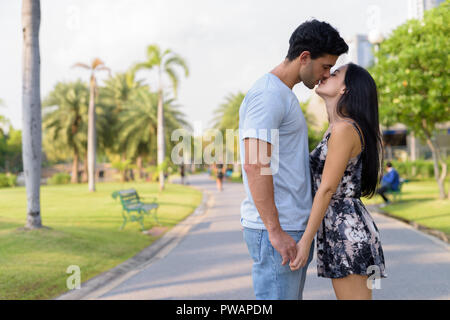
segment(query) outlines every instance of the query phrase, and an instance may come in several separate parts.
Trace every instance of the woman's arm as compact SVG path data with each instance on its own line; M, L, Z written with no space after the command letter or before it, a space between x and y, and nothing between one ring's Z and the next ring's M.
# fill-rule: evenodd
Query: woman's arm
M321 181L320 185L315 195L310 215L305 232L299 242L301 247L308 251L322 221L333 195L336 191L343 176L353 151L359 142L359 138L352 125L344 122L341 122L334 125L332 132L328 141L328 149ZM301 257L298 253L297 258L290 268L294 270L306 264L307 254L304 252L306 256Z

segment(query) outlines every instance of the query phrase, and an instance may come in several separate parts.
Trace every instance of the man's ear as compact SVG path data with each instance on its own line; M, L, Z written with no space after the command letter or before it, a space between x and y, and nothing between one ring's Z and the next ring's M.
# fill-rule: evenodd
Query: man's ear
M300 54L299 59L300 63L303 65L305 65L309 63L311 59L311 55L309 51L304 51Z

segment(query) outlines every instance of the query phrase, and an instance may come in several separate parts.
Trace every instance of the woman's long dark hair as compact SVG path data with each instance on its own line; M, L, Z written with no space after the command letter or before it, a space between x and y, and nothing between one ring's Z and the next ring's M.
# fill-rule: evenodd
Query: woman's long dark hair
M353 63L348 63L344 82L347 90L345 94L339 100L337 106L337 114L342 117L354 120L360 126L364 140L364 148L362 152L362 174L361 176L362 184L361 188L362 196L371 197L375 194L376 189L382 169L382 143L379 123L377 90L375 81L367 70Z

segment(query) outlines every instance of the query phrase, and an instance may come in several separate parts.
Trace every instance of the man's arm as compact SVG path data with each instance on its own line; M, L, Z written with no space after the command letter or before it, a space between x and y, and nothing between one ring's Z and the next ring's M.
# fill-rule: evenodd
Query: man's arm
M284 265L290 260L294 260L296 255L296 243L293 238L282 230L279 220L278 212L275 204L274 197L273 177L270 172L271 144L262 140L251 138L244 139L245 153L245 162L243 167L247 175L248 184L254 203L269 234L269 239L273 247L279 252L282 257L282 265Z

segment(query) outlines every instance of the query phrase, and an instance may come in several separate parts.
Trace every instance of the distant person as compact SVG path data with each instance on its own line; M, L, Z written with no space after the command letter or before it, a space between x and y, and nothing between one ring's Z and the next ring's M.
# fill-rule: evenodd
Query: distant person
M233 171L233 167L231 166L227 166L226 173L225 171L225 176L228 181L232 179L231 178Z
M223 164L216 164L215 169L216 167L216 181L217 187L219 191L222 191L223 189L224 168Z
M378 189L377 192L383 199L384 201L384 206L390 203L389 199L386 197L385 193L388 191L398 191L399 189L400 180L398 172L393 167L391 162L387 162L386 166L386 170L387 172L383 177L381 183L381 188Z
M185 171L185 167L184 164L183 162L180 166L180 172L181 180L181 184L185 185L184 184Z

